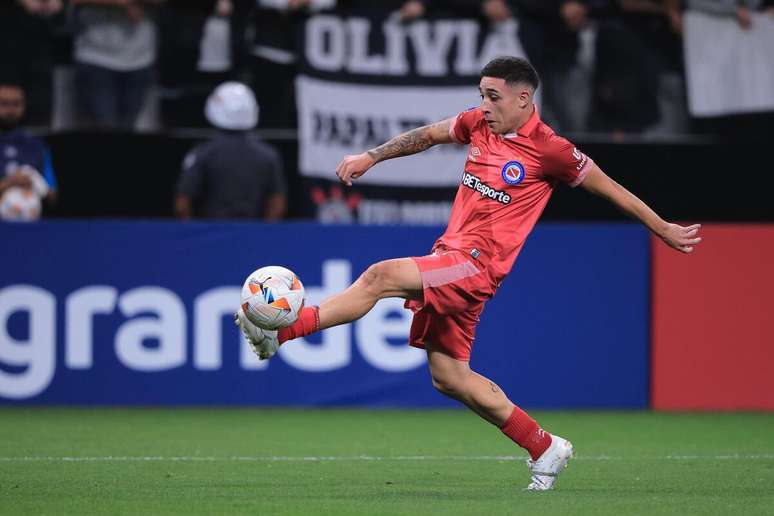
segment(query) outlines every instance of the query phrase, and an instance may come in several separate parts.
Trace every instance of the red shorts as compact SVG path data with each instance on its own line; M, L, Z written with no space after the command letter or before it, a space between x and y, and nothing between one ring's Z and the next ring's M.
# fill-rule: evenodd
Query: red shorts
M408 300L404 306L415 312L410 331L409 344L414 347L425 348L427 344L431 344L455 359L469 361L476 328L485 303L493 294L491 283L483 270L479 269L476 261L466 253L457 250L439 249L430 255L412 258L419 268L422 280L424 301Z

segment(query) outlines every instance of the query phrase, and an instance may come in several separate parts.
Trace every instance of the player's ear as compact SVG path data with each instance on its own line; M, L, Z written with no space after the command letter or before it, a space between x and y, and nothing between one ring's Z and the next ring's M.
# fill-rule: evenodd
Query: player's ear
M519 107L523 109L530 105L532 101L533 96L534 92L527 86L523 85L519 85L517 92L518 101Z

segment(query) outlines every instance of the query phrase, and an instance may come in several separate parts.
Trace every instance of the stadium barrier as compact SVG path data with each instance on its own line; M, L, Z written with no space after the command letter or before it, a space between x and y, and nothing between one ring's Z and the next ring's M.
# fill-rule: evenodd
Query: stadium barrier
M762 164L770 160L768 146L745 140L741 143L726 140L714 143L699 139L672 143L588 141L579 136L571 139L614 179L634 192L660 214L671 220L718 221L774 221L769 192L774 188L774 176ZM141 219L172 218L175 187L185 155L201 138L214 136L214 132L206 132L199 137L181 135L72 132L47 135L60 188L57 205L46 215L59 217ZM341 189L338 182L300 177L298 173L298 142L294 139L275 139L270 132L263 135L280 151L287 173L290 216L378 224L408 223L414 225L445 222L456 187L430 188L355 184L353 188ZM542 216L541 221L629 221L624 215L608 202L573 188L558 188ZM723 176L745 170L757 188L749 188L749 182L720 180L709 172ZM447 166L462 177L462 162L450 159ZM745 132L744 138L756 136Z
M371 263L393 257L426 254L442 227L323 226L308 224L114 222L45 222L29 225L0 225L0 238L5 243L0 278L0 404L157 405L229 405L423 407L456 405L432 390L423 352L405 345L412 315L399 300L384 300L362 320L286 345L271 362L257 362L230 321L245 276L260 265L281 264L293 269L304 281L310 304L344 288ZM473 366L500 384L517 401L529 408L645 408L648 403L649 369L649 239L643 228L626 224L544 224L536 227L513 271L483 313L473 355Z

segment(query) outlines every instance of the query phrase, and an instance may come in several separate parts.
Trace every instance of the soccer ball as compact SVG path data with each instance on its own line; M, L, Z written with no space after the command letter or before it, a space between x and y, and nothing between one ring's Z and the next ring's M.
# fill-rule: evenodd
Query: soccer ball
M288 326L297 320L299 312L303 308L305 291L301 282L293 272L283 267L275 266L266 266L258 269L248 276L243 286L241 296L241 306L248 320L260 328L268 330L274 330Z

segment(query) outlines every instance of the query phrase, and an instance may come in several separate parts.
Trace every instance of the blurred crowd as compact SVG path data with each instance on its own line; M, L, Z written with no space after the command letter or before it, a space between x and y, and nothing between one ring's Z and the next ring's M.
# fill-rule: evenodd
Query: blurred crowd
M64 129L86 126L130 130L139 127L207 127L202 111L203 101L216 85L228 80L241 80L252 87L263 110L259 127L292 128L295 124L292 80L295 74L297 31L307 14L326 9L392 9L405 23L428 16L474 17L489 25L518 19L518 35L526 53L544 79L542 102L546 118L563 132L683 133L691 131L686 109L682 43L683 8L701 10L733 19L743 28L750 28L754 11L765 11L774 16L774 0L255 0L6 0L0 8L0 83L21 85L27 94L27 124Z
M563 133L603 133L613 138L629 134L666 136L690 133L700 125L688 115L683 45L684 13L686 8L725 18L745 31L754 27L756 16L774 16L774 0L5 0L0 3L0 159L0 196L11 191L27 191L29 210L40 210L40 202L55 198L56 182L45 145L22 130L22 124L55 131L84 128L126 131L213 127L226 131L229 137L193 150L184 163L174 210L181 219L191 217L196 194L207 181L207 162L220 163L241 148L265 173L260 186L267 195L239 213L225 213L222 203L208 201L205 212L212 216L281 218L285 208L281 161L275 151L240 134L256 127L267 129L294 129L296 125L294 82L298 66L299 31L308 15L332 9L356 12L379 9L404 23L435 16L475 18L486 26L517 22L520 45L543 78L540 101L543 119ZM203 109L215 88L230 83L228 109L255 110L255 120L249 117L235 128ZM250 179L245 176L245 188L232 188L231 196L246 193Z

